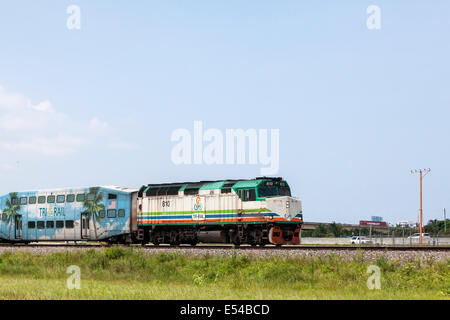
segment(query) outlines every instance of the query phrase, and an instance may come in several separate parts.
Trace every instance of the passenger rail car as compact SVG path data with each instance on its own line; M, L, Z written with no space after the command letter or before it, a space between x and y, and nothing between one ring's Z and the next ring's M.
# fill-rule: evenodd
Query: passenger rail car
M46 190L12 193L0 197L0 241L26 243L40 241L106 241L110 243L152 243L156 245L164 243L175 245L184 243L194 245L200 242L262 245L269 244L300 244L300 233L303 220L300 200L293 198L288 183L281 178L264 178L249 180L227 180L144 185L138 190L112 186L100 187Z
M116 187L94 187L90 188L63 189L12 193L0 197L0 241L7 242L19 242L26 243L38 241L73 241L106 240L121 242L129 239L133 231L136 231L136 207L132 205L136 200L136 190Z

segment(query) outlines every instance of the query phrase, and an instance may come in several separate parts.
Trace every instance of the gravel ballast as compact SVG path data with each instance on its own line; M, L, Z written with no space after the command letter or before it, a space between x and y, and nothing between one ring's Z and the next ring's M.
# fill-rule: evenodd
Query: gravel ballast
M267 249L264 250L248 248L244 249L202 248L168 248L161 247L157 248L147 247L134 247L135 250L141 250L148 254L159 254L166 252L181 254L189 256L201 257L206 256L220 256L227 257L245 255L249 257L260 258L271 258L275 257L292 258L327 257L331 255L339 257L346 261L358 261L371 262L375 261L382 256L390 260L397 260L403 262L415 262L419 259L422 261L448 261L450 257L450 251L441 250L437 251L399 250L391 251L387 250L373 251L351 250L315 249L299 250ZM72 246L68 247L60 246L19 246L15 247L7 246L0 246L0 254L8 252L28 252L38 255L43 255L57 252L61 252L81 250L105 250L105 247L95 246Z

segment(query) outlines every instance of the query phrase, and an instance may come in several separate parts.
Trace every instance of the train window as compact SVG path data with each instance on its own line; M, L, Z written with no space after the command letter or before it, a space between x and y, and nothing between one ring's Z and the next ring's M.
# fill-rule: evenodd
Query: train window
M6 221L8 217L9 216L5 213L3 213L2 217L2 221Z
M93 193L89 193L87 196L87 201L94 201L95 199L95 194Z
M64 228L64 221L56 221L56 228Z
M34 229L35 227L35 221L29 221L28 224L28 229Z
M53 229L54 227L54 221L46 221L46 228L49 229Z
M36 204L36 200L37 200L35 196L31 196L33 197L29 197L29 204Z
M278 195L276 188L258 188L258 193L259 197L269 197Z
M185 195L198 195L199 191L199 188L191 188L189 189L185 189L184 192Z
M11 198L11 201L12 205L18 205L19 203L19 199L15 197Z
M116 210L114 209L111 209L107 210L107 217L110 218L115 218L116 216Z
M223 188L225 189L221 189L221 193L224 194L228 194L232 192L232 189L230 188Z
M85 194L77 194L76 197L76 201L79 202L84 202L85 200L85 196L86 198Z
M108 194L108 199L110 200L117 199L117 195L115 194Z
M23 205L27 205L28 200L27 197L21 197L20 200L20 204Z
M99 217L101 218L105 218L105 214L106 214L105 210L100 210L99 213Z
M44 196L39 196L38 199L38 203L40 204L44 204L46 199L46 197Z
M52 196L48 196L47 199L47 203L55 203L55 196L51 195Z
M67 194L66 201L66 202L71 203L75 201L75 195L73 194L69 194L68 196Z
M119 209L118 212L118 217L125 217L125 210L123 209Z
M82 222L82 229L90 229L90 222L88 217L87 219L83 219L81 220Z
M72 220L66 220L65 223L65 227L68 229L70 229L74 228L74 221Z
M58 203L64 203L65 201L65 195L58 195L56 201Z
M37 228L40 229L44 229L45 227L45 222L43 221L38 221L37 224Z
M254 189L247 189L249 190L244 190L243 202L244 201L256 201L256 193Z
M250 189L249 192L249 196L248 201L256 201L256 193L255 189Z

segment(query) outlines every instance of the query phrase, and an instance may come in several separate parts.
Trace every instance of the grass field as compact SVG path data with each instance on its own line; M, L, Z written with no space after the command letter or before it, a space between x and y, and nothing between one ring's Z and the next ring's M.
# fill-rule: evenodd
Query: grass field
M367 272L368 263L362 261L362 253L352 261L344 261L333 254L323 258L249 258L245 256L219 257L208 256L195 258L179 254L162 253L149 255L137 249L127 249L111 247L101 251L92 250L36 255L22 252L14 253L4 253L0 255L0 299L7 299L265 299L446 299L450 299L450 261L401 263L380 257L376 263L381 271L381 290L369 290L366 283L369 276ZM66 271L70 265L80 266L81 274L81 290L68 290L66 283L69 276Z

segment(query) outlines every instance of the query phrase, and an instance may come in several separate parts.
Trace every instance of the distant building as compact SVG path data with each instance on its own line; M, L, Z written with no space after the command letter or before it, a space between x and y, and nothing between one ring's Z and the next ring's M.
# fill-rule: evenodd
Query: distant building
M388 224L386 222L382 221L367 221L361 220L359 224L360 226L373 227L388 227Z
M418 225L414 222L410 221L401 221L397 223L397 226L404 228L414 228Z
M371 221L382 222L383 220L383 218L379 216L372 216L371 219Z

